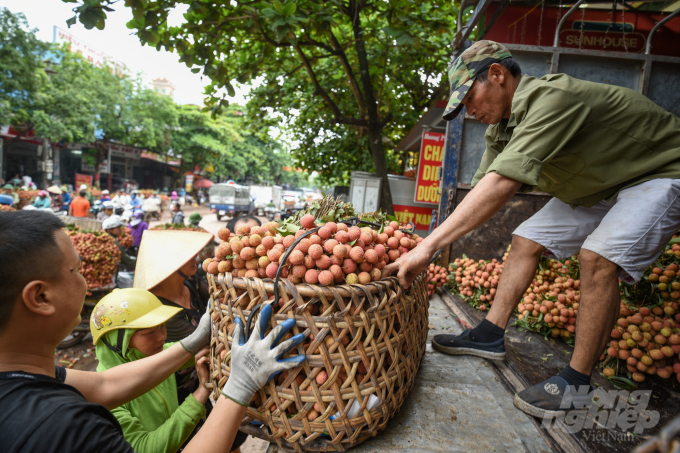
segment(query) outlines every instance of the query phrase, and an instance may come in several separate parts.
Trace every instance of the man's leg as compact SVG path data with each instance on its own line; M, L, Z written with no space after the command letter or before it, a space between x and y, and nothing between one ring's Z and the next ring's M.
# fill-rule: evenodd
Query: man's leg
M616 264L589 250L581 250L579 259L581 275L581 296L576 327L575 348L570 364L571 368L583 374L590 375L603 351L615 323L618 318L620 307L620 298L618 280L619 268Z
M531 240L515 235L512 240L512 244L498 286L496 296L486 319L498 327L505 328L515 308L519 303L524 293L530 285L535 275L540 257L546 251L545 247Z

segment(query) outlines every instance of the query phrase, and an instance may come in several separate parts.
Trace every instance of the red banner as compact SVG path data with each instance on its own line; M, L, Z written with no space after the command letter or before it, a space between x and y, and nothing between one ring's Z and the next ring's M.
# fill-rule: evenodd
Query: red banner
M76 173L75 176L75 184L76 192L82 184L84 184L88 186L88 188L92 187L92 176L88 175L80 174Z
M442 162L445 138L445 133L423 132L419 160L414 201L418 203L427 203L438 204L440 199L439 190L439 172Z
M419 207L393 204L396 218L401 223L414 222L416 230L422 230L429 231L433 208Z

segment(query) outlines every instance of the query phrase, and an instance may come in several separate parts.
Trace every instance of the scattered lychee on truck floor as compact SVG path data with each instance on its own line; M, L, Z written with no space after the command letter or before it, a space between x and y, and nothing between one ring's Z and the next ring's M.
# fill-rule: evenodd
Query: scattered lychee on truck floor
M654 264L646 271L641 281L631 286L620 281L621 309L618 321L612 328L611 341L601 357L600 366L604 375L620 384L632 384L628 379L643 383L647 375L655 375L664 380L675 377L680 383L680 315L677 310L680 297L680 280L678 276L680 260L680 238L674 238ZM542 257L533 281L523 296L516 310L517 322L512 325L547 336L560 337L568 343L573 344L580 300L578 254L562 262ZM449 281L447 286L455 293L460 294L473 307L485 312L493 302L507 256L506 252L502 262L495 260L472 260L465 257L456 259L449 267Z

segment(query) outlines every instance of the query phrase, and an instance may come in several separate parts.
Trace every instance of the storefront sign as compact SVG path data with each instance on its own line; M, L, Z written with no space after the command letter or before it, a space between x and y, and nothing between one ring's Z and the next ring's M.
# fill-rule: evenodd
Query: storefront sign
M92 187L92 176L88 175L80 174L76 173L75 176L75 185L76 189L80 189L78 188L83 184L87 185L88 187Z
M193 191L193 183L194 177L193 173L185 176L185 190L188 194L189 193Z
M121 145L109 144L110 155L114 157L120 157L132 159L139 159L142 153L142 149L138 148Z
M421 144L421 148L419 160L414 201L418 203L425 203L438 204L440 199L439 188L439 170L442 164L445 138L445 133L423 132Z
M422 230L429 231L430 225L432 218L432 213L434 208L418 207L394 204L393 206L397 220L401 223L414 222L416 230Z

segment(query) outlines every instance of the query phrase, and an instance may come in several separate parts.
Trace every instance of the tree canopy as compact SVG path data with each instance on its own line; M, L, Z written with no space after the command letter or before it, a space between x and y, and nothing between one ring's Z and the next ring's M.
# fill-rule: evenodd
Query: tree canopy
M226 105L221 92L234 93L234 83L249 83L259 76L265 81L252 92L247 108L250 121L270 125L286 124L300 145L293 153L302 167L319 171L325 181L345 180L353 169L373 170L383 178L381 204L389 213L393 210L386 173L399 165L399 156L395 155L395 145L432 102L446 95L447 89L443 76L448 62L449 46L454 34L457 11L452 2L439 1L299 0L256 2L234 0L230 2L198 2L187 0L140 1L129 0L124 4L131 8L134 18L128 24L145 44L177 52L181 60L198 73L201 69L212 81L206 92L212 96L213 111L218 112ZM73 9L85 27L102 27L115 2L111 0L87 0ZM190 5L181 26L168 26L168 13L180 4Z

